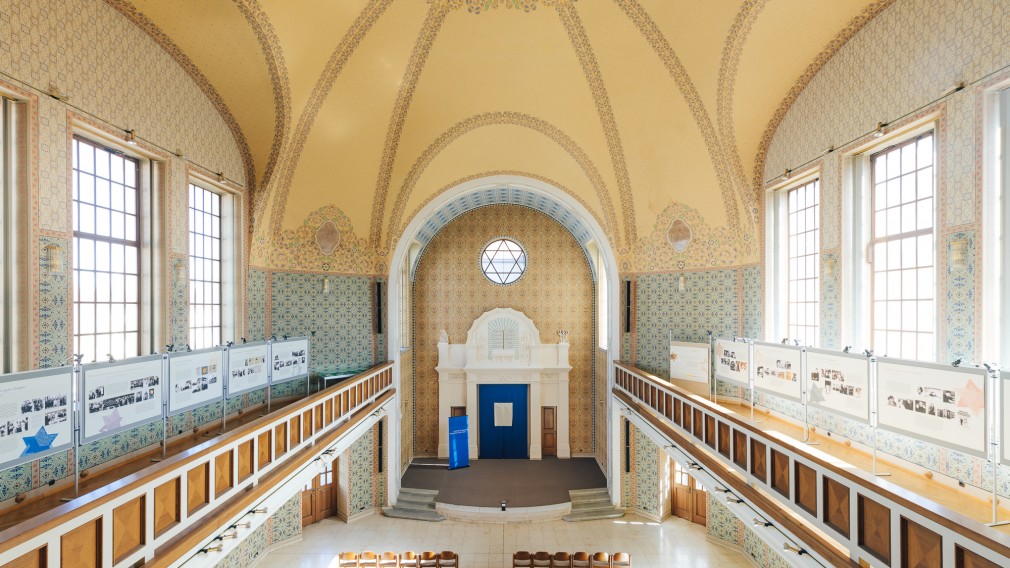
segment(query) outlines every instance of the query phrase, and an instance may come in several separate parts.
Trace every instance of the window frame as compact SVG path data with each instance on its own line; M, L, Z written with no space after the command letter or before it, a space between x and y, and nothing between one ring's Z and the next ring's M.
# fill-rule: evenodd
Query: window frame
M189 185L195 185L220 196L221 230L221 289L220 298L222 306L221 317L221 342L236 341L244 328L240 323L244 318L241 286L244 274L244 235L241 229L245 213L245 195L228 183L219 181L212 175L192 167L188 167L186 183L187 193L187 205L186 228L187 239L186 262L187 309L186 336L188 341L192 323L189 318L190 310L190 287L192 281L189 266L190 253L189 244Z
M1005 274L1005 267L1010 267L1010 177L1010 79L1005 77L996 81L983 92L983 166L982 177L983 189L981 218L982 266L981 297L987 309L981 311L980 352L984 361L1000 361L1010 345L1010 333L1004 331L1003 325L1010 320L1010 275Z
M136 302L123 302L124 307L129 304L136 304L137 318L137 335L136 356L145 355L146 340L150 341L150 335L144 332L150 323L145 317L145 305L150 303L150 287L144 285L149 276L149 271L145 271L145 265L150 263L149 245L145 245L145 235L149 236L152 223L144 223L145 217L149 211L149 186L145 189L144 172L144 159L107 142L100 137L90 136L86 133L74 132L71 142L71 152L77 148L78 143L86 144L134 163L134 172L136 199L134 205L134 214L136 218L136 234L134 240L101 235L96 232L88 233L78 230L72 230L71 239L71 251L74 250L78 239L85 238L97 243L102 242L110 245L135 246L137 250L136 269L137 286L136 295ZM77 270L83 270L74 266L78 258L72 256L70 264L71 282L71 302L73 307L78 307L82 302L76 299L77 291L73 285ZM81 334L77 332L79 323L75 317L71 330L71 339L75 351L84 351L77 345ZM103 360L107 354L97 352L101 350L96 347L96 352L92 354L84 353L86 361L91 354L93 361ZM77 177L80 171L71 157L70 164L71 176ZM73 208L78 201L71 193L70 202ZM98 336L96 315L96 331L86 335ZM96 294L95 301L86 303L99 305ZM115 356L115 350L110 347L110 352ZM129 275L124 266L123 275ZM117 274L110 269L109 274ZM117 303L110 299L109 304ZM110 204L109 210L114 211ZM145 288L149 291L145 295Z
M816 311L817 323L816 341L808 347L820 347L823 330L821 318L821 295L822 277L820 264L823 251L820 234L823 227L821 218L823 201L820 196L823 174L821 166L817 165L802 172L794 173L767 188L766 199L766 256L765 297L766 305L775 307L766 315L765 334L769 341L784 339L798 339L789 334L789 281L789 214L788 197L790 192L807 186L812 183L817 182L818 199L816 219L818 235L816 239L817 307Z
M224 206L229 197L192 180L187 183L187 200L188 272L187 276L188 300L188 317L187 325L189 344L194 350L218 346L225 342L224 325L225 308L224 299L224 270L225 266L224 253ZM200 231L196 231L194 225L196 213L206 214L216 218L218 236ZM212 312L217 311L218 324L195 326L194 318L196 306L210 306ZM196 279L195 263L205 261L218 262L217 282L204 273L201 279ZM197 237L209 238L217 248L217 259L205 250L203 256L196 256L193 246ZM208 194L217 199L217 215L213 211L195 207L194 199L197 192ZM195 286L208 284L212 287L211 302L204 297L202 302L196 303L196 293ZM217 337L212 337L209 345L197 343L197 332L211 328L211 335L217 328ZM213 289L217 287L217 302L213 302Z

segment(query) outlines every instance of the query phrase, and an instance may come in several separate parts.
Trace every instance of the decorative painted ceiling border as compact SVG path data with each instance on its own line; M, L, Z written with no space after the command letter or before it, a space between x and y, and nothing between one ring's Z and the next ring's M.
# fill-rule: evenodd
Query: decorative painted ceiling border
M412 167L401 188L392 211L389 222L390 228L399 226L409 197L421 175L438 154L454 141L465 134L482 127L496 125L509 125L525 127L542 134L563 148L579 165L593 186L604 212L604 225L612 230L618 248L621 242L612 201L604 181L595 165L582 148L566 133L547 121L527 114L513 111L499 111L475 115L457 123L444 132L422 152ZM386 251L391 247L393 232L387 230Z
M450 9L446 3L432 3L414 45L403 76L387 129L383 151L377 177L372 209L369 240L373 247L378 248L381 238L382 229L386 208L386 201L406 115L412 101L416 85L425 66L433 44Z
M836 53L858 32L868 23L893 4L897 0L879 0L865 7L861 13L851 19L846 25L811 62L786 94L767 125L759 144L752 174L752 182L753 190L756 194L761 192L764 185L764 172L767 155L772 140L779 126L792 105L814 77L832 57Z
M107 4L143 31L183 68L214 106L233 135L241 155L245 172L245 185L251 193L255 190L256 183L255 172L251 151L243 131L227 105L206 76L170 37L148 17L140 12L129 0L104 0Z
M696 88L681 61L658 26L648 13L636 0L614 0L636 27L668 70L672 78L679 89L700 131L713 164L722 195L728 225L732 228L739 227L739 217L734 198L735 189L729 173L730 169L718 134Z
M732 25L725 41L717 79L716 120L726 162L731 168L734 184L743 206L747 209L753 210L756 206L756 192L749 191L748 184L736 138L733 118L735 86L742 52L754 23L769 0L749 0L742 5Z
M560 1L555 7L568 34L590 88L602 126L617 181L622 213L622 222L626 241L630 248L637 240L637 225L635 221L635 211L630 179L620 134L607 89L590 41L578 13L570 3Z
M283 146L287 139L291 121L291 102L290 85L285 60L279 39L267 15L262 8L258 0L235 0L235 4L252 29L262 49L272 83L275 109L275 131L268 160L261 181L261 186L266 187L269 183L276 165L277 160Z
M271 184L271 194L275 195L275 205L270 219L268 229L270 235L277 234L280 230L287 198L290 190L297 165L315 120L344 66L369 31L394 0L371 0L367 6L360 12L330 56L322 72L316 82L289 140L287 151L279 158L275 179ZM269 196L265 191L255 201L253 216L254 220L262 219Z
M401 234L407 229L406 224L419 215L422 210L432 201L447 191L466 183L476 180L496 176L520 176L534 179L559 189L577 202L599 222L599 215L590 207L588 203L565 186L555 180L535 174L518 170L492 170L463 177L441 187L430 195L409 214L406 223L399 222L391 233ZM602 225L605 235L609 239L613 239L617 231L605 219Z

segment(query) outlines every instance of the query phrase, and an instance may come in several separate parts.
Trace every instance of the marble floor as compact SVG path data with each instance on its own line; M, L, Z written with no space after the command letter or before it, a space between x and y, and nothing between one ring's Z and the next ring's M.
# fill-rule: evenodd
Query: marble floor
M387 518L377 514L346 524L334 518L306 527L301 541L277 549L261 558L255 568L336 568L335 554L344 551L452 550L459 554L461 568L495 568L511 566L511 554L518 550L539 551L624 551L632 554L633 566L637 568L667 568L671 566L698 568L749 568L753 566L743 553L709 541L704 527L675 517L658 524L630 514L618 519L572 523L557 521L533 523L473 523L449 520L438 523Z

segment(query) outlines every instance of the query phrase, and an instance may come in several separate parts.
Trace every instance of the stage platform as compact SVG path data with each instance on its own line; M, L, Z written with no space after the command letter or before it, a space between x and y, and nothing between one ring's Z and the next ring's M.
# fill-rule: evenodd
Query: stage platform
M484 459L471 461L470 467L448 471L448 461L431 458L417 458L409 466L401 481L401 486L406 488L439 490L438 503L476 507L500 507L501 498L507 499L509 508L519 507L526 508L570 503L569 490L599 488L607 487L606 478L594 458L561 459L546 457L541 460Z

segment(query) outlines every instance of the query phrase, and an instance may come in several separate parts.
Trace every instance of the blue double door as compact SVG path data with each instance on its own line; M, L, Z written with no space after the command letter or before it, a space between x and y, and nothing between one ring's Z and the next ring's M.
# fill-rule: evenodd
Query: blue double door
M528 393L529 385L496 385L478 385L479 415L479 459L528 459ZM503 405L511 404L511 426L495 426L495 403Z

